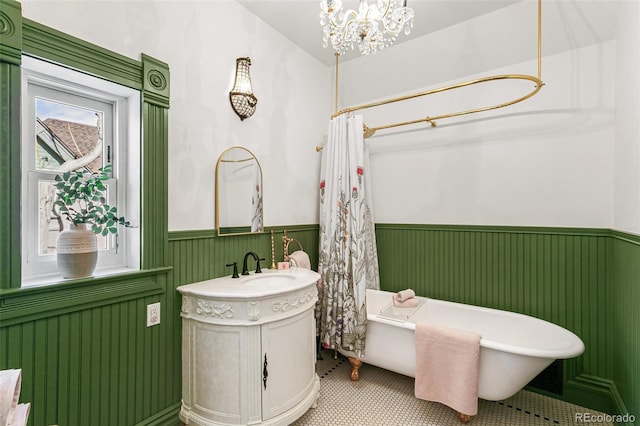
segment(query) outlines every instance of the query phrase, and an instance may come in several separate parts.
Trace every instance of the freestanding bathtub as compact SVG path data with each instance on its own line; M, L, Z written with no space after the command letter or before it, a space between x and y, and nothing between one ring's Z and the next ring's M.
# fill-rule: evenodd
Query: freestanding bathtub
M478 394L480 398L494 401L503 400L512 396L555 360L576 357L584 352L584 345L580 338L571 332L555 324L533 317L516 313L421 297L416 297L421 305L415 308L394 308L392 302L393 293L367 289L367 335L365 356L356 358L354 353L340 350L342 354L348 357L353 367L351 378L357 381L359 365L365 363L415 378L416 362L414 330L416 322L424 322L476 332L482 336L480 344L480 360Z

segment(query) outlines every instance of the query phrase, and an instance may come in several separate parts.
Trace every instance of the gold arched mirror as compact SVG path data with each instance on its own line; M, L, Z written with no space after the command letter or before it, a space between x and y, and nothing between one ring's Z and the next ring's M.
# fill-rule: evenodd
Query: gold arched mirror
M237 235L255 233L260 233L264 232L263 217L263 193L262 170L259 162L253 153L243 146L234 146L225 150L218 159L216 167L216 228L219 236Z

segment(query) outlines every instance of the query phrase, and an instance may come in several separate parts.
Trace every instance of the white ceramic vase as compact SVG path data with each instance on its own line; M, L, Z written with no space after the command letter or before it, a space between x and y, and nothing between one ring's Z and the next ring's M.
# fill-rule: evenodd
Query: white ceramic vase
M58 268L63 278L67 279L76 278L88 277L92 275L96 267L98 254L96 233L87 228L87 224L81 223L76 225L71 224L69 229L61 232L58 237L57 242L57 258Z

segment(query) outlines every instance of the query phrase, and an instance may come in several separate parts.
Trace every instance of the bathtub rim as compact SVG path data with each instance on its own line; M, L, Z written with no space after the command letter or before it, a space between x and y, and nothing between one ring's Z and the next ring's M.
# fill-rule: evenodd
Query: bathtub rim
M486 348L504 352L533 357L552 359L567 359L579 356L585 352L585 346L582 340L573 332L559 325L543 319L529 315L510 311L467 304L463 303L430 298L419 296L415 297L425 301L422 307L426 306L429 301L440 304L457 306L477 311L481 311L490 313L497 312L505 313L511 316L520 317L524 317L528 320L531 320L544 326L552 328L567 336L571 340L572 344L568 346L559 348L543 349L516 345L504 343L488 338L482 337L479 345ZM367 320L373 321L391 326L404 328L410 330L415 331L416 323L410 320L415 314L414 312L406 321L380 316L378 314L367 312ZM371 291L392 295L394 293L389 291L367 289L367 293Z

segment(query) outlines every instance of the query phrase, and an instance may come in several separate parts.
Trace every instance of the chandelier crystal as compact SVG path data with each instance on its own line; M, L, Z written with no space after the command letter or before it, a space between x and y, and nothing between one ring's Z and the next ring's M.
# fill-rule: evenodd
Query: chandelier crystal
M413 25L414 11L407 6L407 0L372 0L372 5L366 0L361 0L357 11L351 9L343 10L342 0L321 0L320 22L323 27L323 46L327 48L329 39L335 51L342 56L348 50L354 50L356 44L361 54L365 55L376 52L392 45L400 32L404 30L405 34L409 34Z

